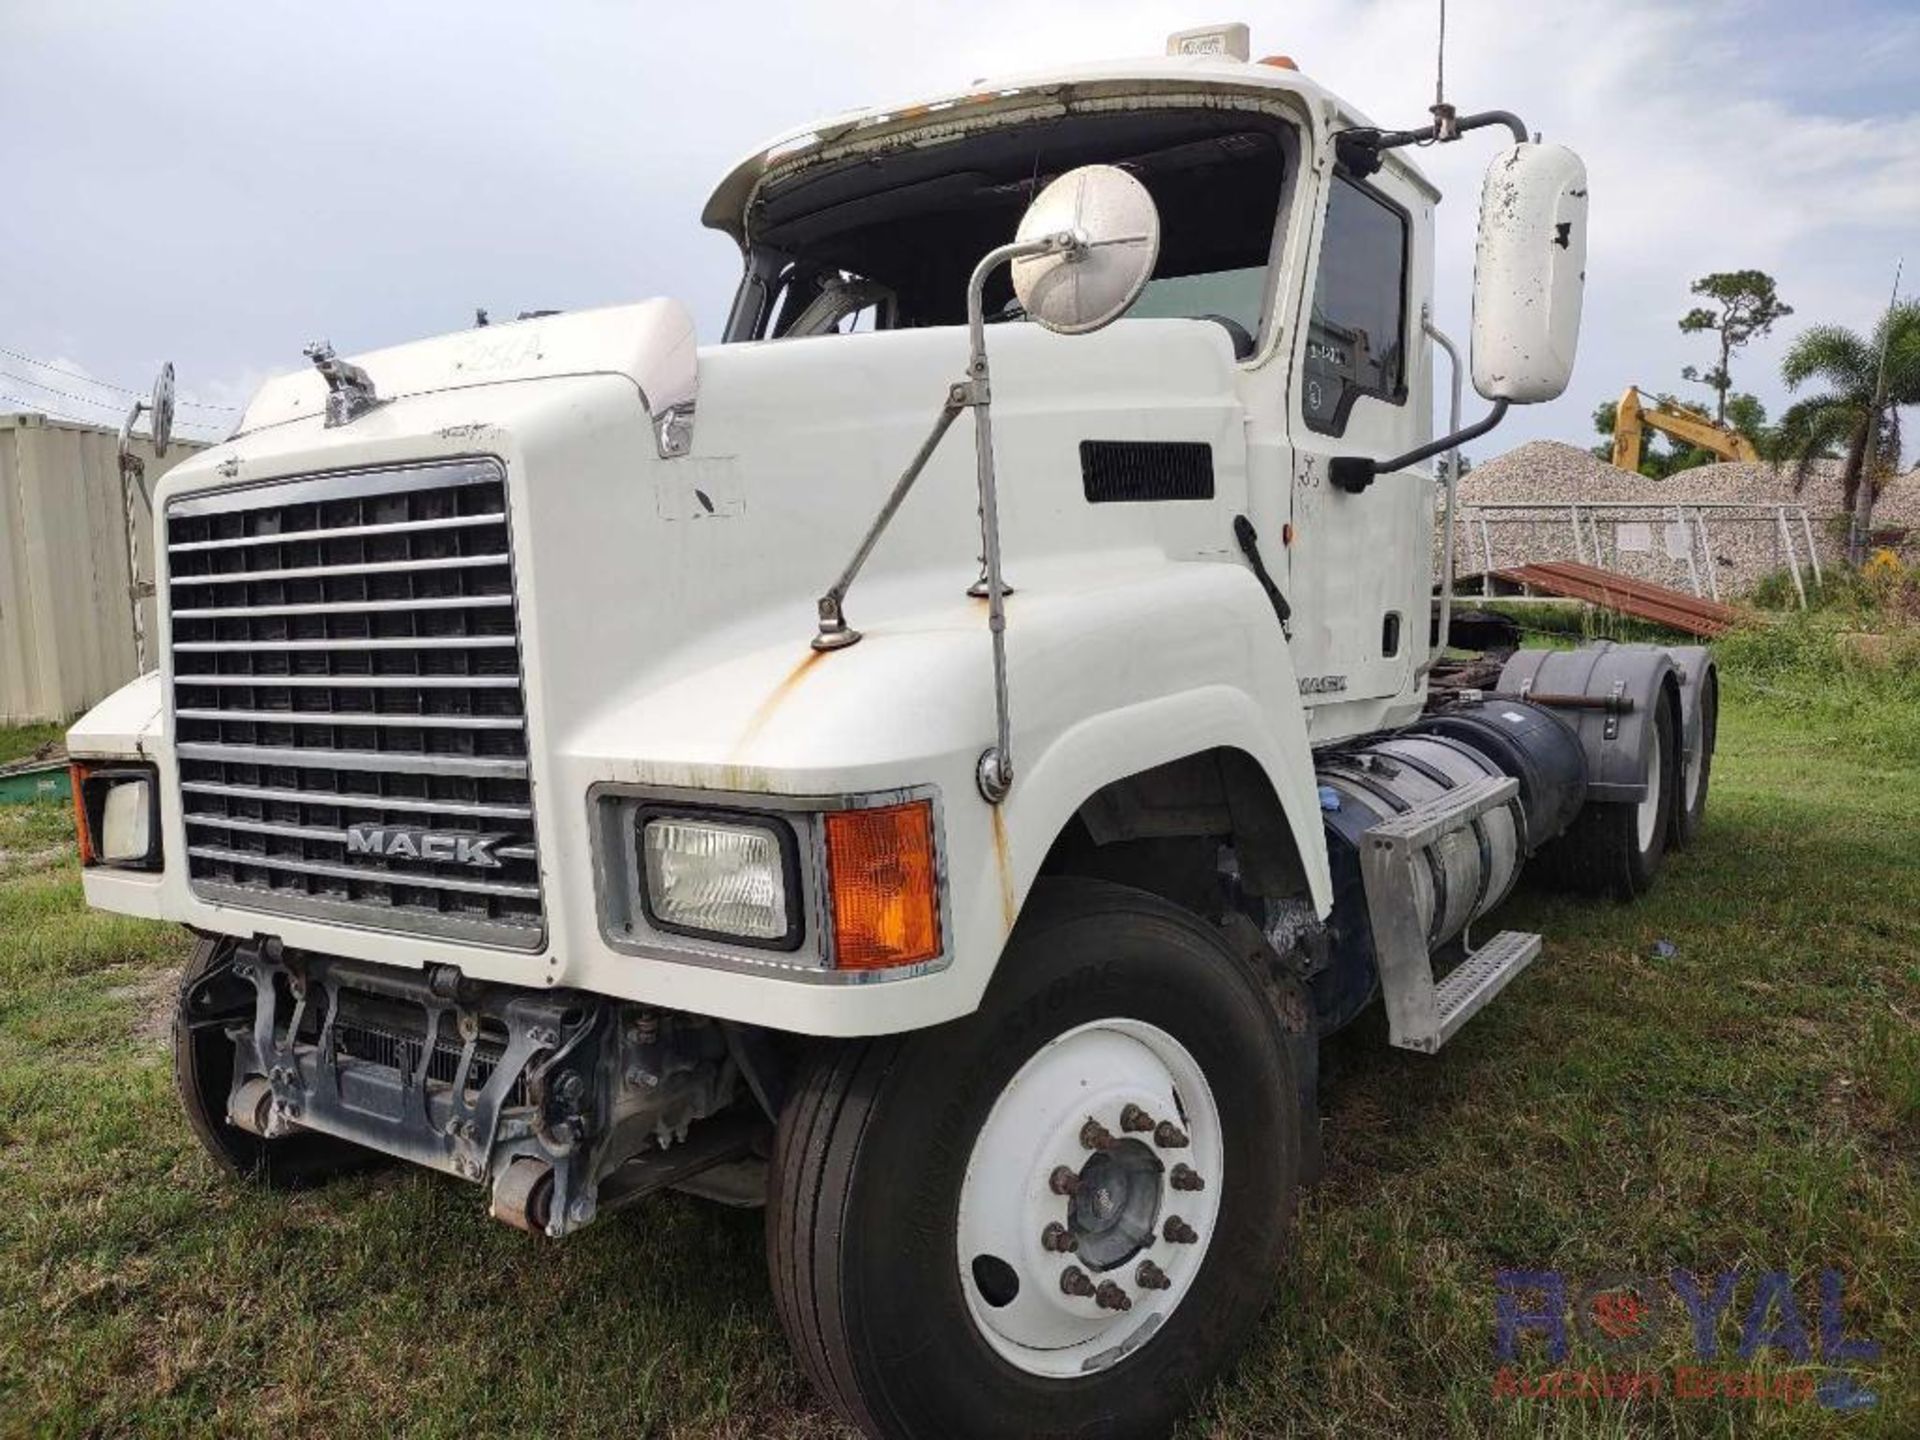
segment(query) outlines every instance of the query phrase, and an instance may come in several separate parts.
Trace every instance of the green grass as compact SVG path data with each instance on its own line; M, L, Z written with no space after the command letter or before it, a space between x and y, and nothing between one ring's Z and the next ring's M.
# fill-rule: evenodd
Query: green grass
M63 738L67 728L64 724L49 723L20 727L0 727L0 766L34 755L43 745Z
M1251 1349L1186 1428L1195 1437L1920 1435L1920 862L1920 704L1907 671L1827 673L1827 640L1772 631L1728 645L1727 699L1707 834L1632 908L1524 891L1499 920L1548 935L1546 956L1435 1059L1390 1050L1375 1016L1329 1046L1324 1098L1328 1176L1306 1200L1276 1298ZM85 911L62 806L0 808L0 1434L210 1433L344 1436L605 1433L657 1436L825 1436L839 1433L788 1360L763 1275L759 1217L669 1196L552 1247L487 1221L474 1189L399 1169L298 1196L264 1195L217 1176L178 1118L159 1026L186 943L176 931ZM1672 1268L1790 1270L1810 1329L1817 1329L1817 1271L1831 1265L1848 1276L1848 1333L1878 1340L1882 1359L1858 1370L1880 1397L1865 1415L1747 1400L1531 1401L1494 1398L1494 1272L1502 1267L1562 1270L1573 1279ZM1670 1307L1655 1350L1614 1369L1691 1363L1685 1315ZM1719 1334L1727 1366L1753 1285L1744 1281ZM1551 1368L1531 1343L1521 1367Z

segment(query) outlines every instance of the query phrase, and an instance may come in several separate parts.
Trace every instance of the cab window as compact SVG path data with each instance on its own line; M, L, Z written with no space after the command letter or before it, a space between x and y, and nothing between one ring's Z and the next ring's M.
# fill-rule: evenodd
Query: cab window
M1271 258L1297 139L1289 121L1249 111L1156 106L1124 110L1092 109L992 126L950 140L898 144L808 164L768 180L748 207L747 228L755 240L728 339L749 340L963 324L968 279L981 256L1011 238L1032 198L1054 177L1082 164L1120 165L1147 187L1161 215L1161 246L1156 271L1129 314L1137 318L1185 318L1218 323L1243 361L1256 354L1271 306ZM988 277L984 300L990 323L1019 323L1007 266Z
M1182 276L1158 276L1149 280L1127 315L1133 318L1209 318L1227 328L1238 358L1251 358L1257 347L1267 300L1268 272L1262 254L1260 263ZM1252 240L1252 244L1270 244L1270 233Z
M1406 400L1405 345L1409 223L1406 215L1375 192L1344 175L1336 174L1332 183L1306 340L1302 409L1309 429L1336 436L1344 433L1352 406L1363 395L1398 405Z

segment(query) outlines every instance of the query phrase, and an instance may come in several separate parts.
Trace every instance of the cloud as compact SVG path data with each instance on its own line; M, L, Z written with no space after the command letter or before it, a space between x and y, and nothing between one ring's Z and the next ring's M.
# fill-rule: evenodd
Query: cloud
M230 403L262 375L298 367L300 344L323 336L349 351L460 327L481 304L498 314L674 294L690 302L709 338L719 329L738 265L729 243L697 224L710 184L767 136L821 114L951 89L980 76L1158 49L1168 30L1219 18L1216 0L979 0L965 7L922 0L819 0L807 5L417 4L333 0L324 17L237 0L172 4L15 2L0 10L0 151L10 190L0 214L0 344L41 355L85 355L95 372L137 389L164 357L177 361L185 393ZM1797 315L1736 363L1736 380L1778 408L1777 354L1800 323L1831 319L1866 328L1884 302L1895 250L1920 227L1920 110L1906 88L1920 61L1920 27L1909 13L1832 0L1811 13L1785 0L1716 0L1682 7L1650 0L1454 0L1449 17L1448 92L1464 109L1506 107L1587 156L1595 199L1586 332L1573 390L1562 401L1516 414L1483 452L1538 435L1584 440L1591 406L1631 381L1678 389L1680 365L1706 361L1706 341L1677 333L1693 276L1753 265L1773 272ZM1282 51L1382 123L1419 124L1433 98L1434 0L1293 0L1254 20L1256 54ZM1475 196L1492 140L1481 137L1419 157L1448 195L1436 244L1437 315L1455 335L1467 331Z

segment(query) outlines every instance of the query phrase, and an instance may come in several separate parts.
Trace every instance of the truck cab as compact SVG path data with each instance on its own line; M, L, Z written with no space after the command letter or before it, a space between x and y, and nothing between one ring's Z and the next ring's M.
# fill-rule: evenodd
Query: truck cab
M1361 733L1418 711L1419 625L1430 588L1424 566L1379 567L1374 555L1427 555L1433 515L1429 478L1408 470L1357 496L1330 499L1326 462L1335 455L1396 455L1432 438L1432 352L1420 328L1431 307L1434 186L1399 152L1364 179L1349 174L1334 157L1331 136L1367 122L1287 65L1173 57L1156 65L1055 75L800 133L747 160L719 187L703 218L741 243L746 269L727 327L730 342L958 325L966 277L978 257L1011 232L1045 176L1086 162L1119 165L1145 185L1161 215L1160 260L1126 318L1202 321L1220 333L1140 339L1162 349L1213 342L1232 364L1204 382L1232 417L1225 436L1165 391L1154 399L1087 394L1047 412L1105 440L1165 442L1177 430L1212 448L1213 494L1197 498L1171 479L1092 502L1175 507L1109 512L1176 561L1218 552L1223 517L1245 512L1268 542L1299 619L1289 645L1312 738ZM1019 318L1007 275L989 284L989 322ZM1168 532L1197 531L1189 552ZM1014 419L1002 419L999 434L1012 447ZM1087 548L1130 543L1088 535Z
M1483 195L1473 371L1493 414L1565 386L1584 268L1585 173L1500 111L1385 131L1229 26L1178 39L1166 57L1055 70L820 122L757 148L719 183L703 219L739 244L743 274L717 344L668 298L526 319L342 359L327 346L256 394L232 437L168 472L156 491L160 665L75 724L70 739L89 902L195 932L174 1034L184 1108L213 1158L243 1177L307 1183L384 1154L479 1185L499 1219L556 1240L666 1186L765 1207L781 1316L822 1393L868 1434L1159 1433L1254 1323L1318 1148L1317 1043L1381 996L1397 1043L1434 1051L1540 951L1537 935L1467 940L1536 853L1576 884L1636 892L1704 803L1712 659L1624 649L1509 657L1512 686L1433 688L1447 602L1434 606L1435 457L1474 429L1434 436L1433 214L1440 197L1405 151L1486 127L1512 130Z

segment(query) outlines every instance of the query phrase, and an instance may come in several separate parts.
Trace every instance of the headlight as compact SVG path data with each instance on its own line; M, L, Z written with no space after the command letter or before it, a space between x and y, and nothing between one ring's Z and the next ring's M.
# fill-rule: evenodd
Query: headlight
M157 793L154 771L144 767L97 766L75 761L72 770L78 836L83 864L135 869L159 869L161 864Z
M797 865L792 833L778 821L642 813L638 818L643 875L642 893L649 921L664 931L726 938L771 948L792 949L800 942Z
M99 851L101 859L108 863L125 863L145 859L152 847L152 787L146 779L125 781L112 785L105 796Z

